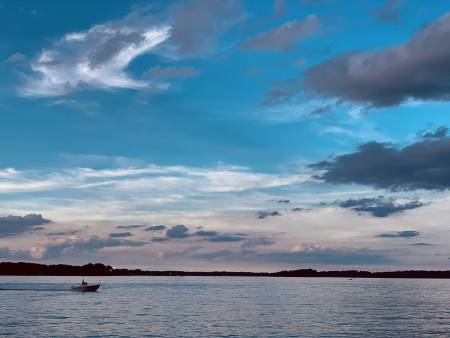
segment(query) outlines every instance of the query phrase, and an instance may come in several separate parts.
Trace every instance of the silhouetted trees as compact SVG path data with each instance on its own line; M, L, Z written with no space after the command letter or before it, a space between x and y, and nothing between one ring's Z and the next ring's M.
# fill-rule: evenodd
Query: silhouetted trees
M243 277L247 276L262 277L334 277L357 278L450 278L450 270L438 271L434 270L412 270L400 271L376 272L352 270L340 271L319 271L312 269L287 270L272 273L264 272L257 273L251 272L215 271L208 272L192 271L152 271L137 269L115 269L110 266L99 263L92 264L92 263L80 266L67 265L63 264L51 265L21 262L0 262L0 275L21 275L26 276L30 275L59 276L228 276Z

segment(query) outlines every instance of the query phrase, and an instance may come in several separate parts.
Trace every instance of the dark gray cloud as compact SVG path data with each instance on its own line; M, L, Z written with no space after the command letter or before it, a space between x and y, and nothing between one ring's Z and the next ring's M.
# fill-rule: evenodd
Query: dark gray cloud
M48 258L59 257L65 255L69 255L85 253L92 253L104 248L111 247L127 246L132 247L139 247L143 246L147 244L147 242L139 241L132 241L123 239L109 238L102 238L94 236L84 240L68 241L63 243L51 245L47 247L43 258Z
M145 227L147 225L140 225L136 224L134 225L122 225L116 226L116 228L121 229L133 229Z
M50 223L52 222L48 219L46 219L40 214L29 214L24 216L15 216L11 215L2 217L0 217L0 237L16 235L24 233L28 231L44 229L38 226Z
M360 249L361 250L343 249L316 249L310 248L309 250L293 252L289 251L282 251L266 253L259 253L247 250L243 250L236 252L229 249L211 252L197 253L193 255L195 258L204 259L212 261L223 261L227 262L232 261L259 263L269 264L272 263L296 266L300 264L337 264L344 265L367 264L383 264L392 263L392 259L388 257L382 252Z
M375 11L374 16L381 21L390 22L397 22L399 21L401 12L400 11L400 6L402 2L402 0L386 0L383 5L382 7Z
M268 31L261 33L255 37L244 42L243 47L247 50L263 50L284 51L288 50L301 40L313 36L319 32L321 25L319 19L314 15L309 15L302 21L289 21L278 27L276 27Z
M282 216L282 214L277 211L260 211L256 213L258 219L264 219L268 217Z
M377 107L397 105L409 99L424 100L450 100L450 46L447 42L450 38L450 15L446 14L416 33L410 40L405 43L374 52L361 51L344 53L336 56L309 69L305 73L303 90L322 97L333 97L341 100L357 102Z
M437 130L424 132L422 135L424 139L441 139L446 137L448 132L448 127L446 126L441 126L436 129Z
M217 236L219 233L216 231L212 231L200 230L194 233L194 235L201 237L208 237Z
M245 237L233 235L219 234L219 235L208 237L208 240L212 242L236 242L241 241L246 239Z
M196 0L192 0L184 3L180 2L175 4L170 10L170 14L172 23L171 36L168 41L171 49L175 49L180 56L192 56L206 51L214 45L218 37L229 28L245 18L245 14L242 1L236 0L210 0L206 1Z
M327 105L322 105L317 107L310 112L309 115L312 116L320 115L329 111L333 108L333 105L329 104L325 104Z
M265 237L259 237L261 238L256 238L247 240L246 242L241 245L242 249L249 249L253 247L262 246L269 246L274 244L276 242L275 241L269 238Z
M109 237L114 238L123 238L132 236L134 235L130 232L121 232L119 233L113 233L109 234Z
M419 243L413 243L409 245L418 246L434 246L434 244L422 242L417 242Z
M441 190L450 188L450 137L441 139L428 139L419 141L403 148L397 148L389 144L372 142L361 145L356 152L337 156L332 161L324 161L310 166L324 172L317 177L329 183L344 184L354 183L394 190L434 189Z
M221 233L217 231L211 230L199 230L195 232L191 233L188 227L184 225L176 225L166 230L166 237L153 237L151 241L159 242L173 240L196 238L212 242L235 242L242 241L246 239L247 234L243 234L233 233L234 234Z
M339 206L343 208L348 208L353 210L357 212L369 213L376 217L386 217L393 214L421 207L425 204L416 200L411 201L402 203L397 201L393 198L386 198L382 196L371 198L351 199L340 202Z
M300 212L305 211L308 209L297 207L290 210L293 212Z
M411 230L407 230L405 231L391 232L385 233L378 235L378 237L385 238L411 238L419 236L420 232Z
M163 78L167 79L172 78L186 78L193 77L199 75L199 70L193 67L186 67L166 66L168 67L155 66L147 71L145 75L156 78Z
M74 235L81 232L79 231L81 230L67 230L69 231L50 232L46 234L49 236L61 236Z
M157 225L155 226L150 226L146 228L145 227L145 231L149 232L153 232L165 230L166 228L166 226L164 225Z
M181 225L176 225L172 227L166 231L166 236L167 238L176 239L180 239L185 238L190 236L189 233L189 229L184 225L183 225L179 224Z
M207 240L211 242L235 242L245 240L246 238L245 239L246 234L227 234L219 233L218 231L204 230L199 230L192 235L194 236L203 237Z

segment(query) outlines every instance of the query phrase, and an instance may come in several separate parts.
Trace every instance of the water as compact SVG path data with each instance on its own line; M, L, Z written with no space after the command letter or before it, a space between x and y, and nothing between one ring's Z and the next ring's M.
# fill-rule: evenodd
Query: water
M450 336L450 280L363 279L315 278L307 279L281 278L165 277L90 277L89 282L99 281L103 284L98 293L76 293L68 291L70 285L78 280L72 277L0 277L0 336L48 337L55 336L170 337L405 337Z

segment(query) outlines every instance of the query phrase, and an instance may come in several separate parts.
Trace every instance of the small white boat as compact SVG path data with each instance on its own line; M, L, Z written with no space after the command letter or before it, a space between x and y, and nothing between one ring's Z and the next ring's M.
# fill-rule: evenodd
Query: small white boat
M83 278L82 283L73 285L71 287L71 291L86 292L93 292L97 291L100 286L100 284L89 284L86 282L85 282Z

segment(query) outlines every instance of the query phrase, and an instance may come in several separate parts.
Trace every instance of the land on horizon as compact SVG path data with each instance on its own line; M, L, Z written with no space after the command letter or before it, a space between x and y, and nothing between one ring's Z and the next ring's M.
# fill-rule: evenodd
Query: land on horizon
M100 263L90 263L83 265L54 264L50 265L24 262L0 262L0 276L12 275L25 276L133 276L205 276L256 277L333 277L356 278L433 278L450 279L450 270L416 270L382 271L375 272L360 270L343 270L319 271L310 268L306 269L285 270L274 272L257 272L235 271L193 271L171 270L148 270L136 269L116 268Z

